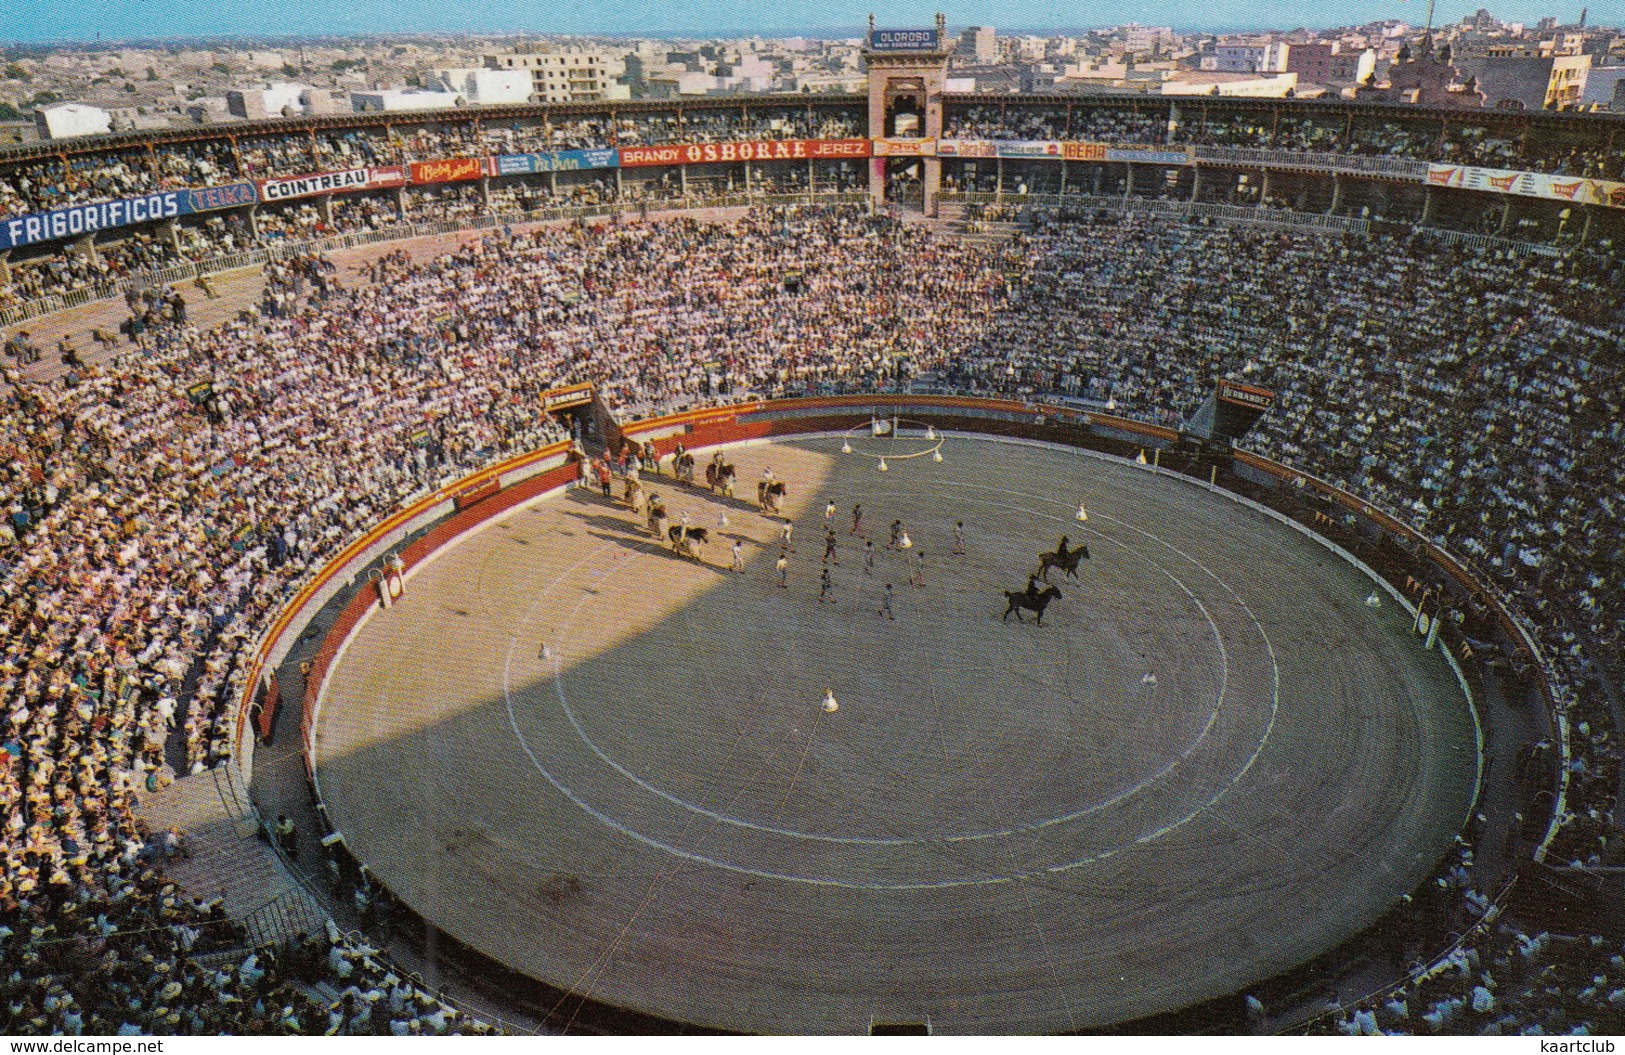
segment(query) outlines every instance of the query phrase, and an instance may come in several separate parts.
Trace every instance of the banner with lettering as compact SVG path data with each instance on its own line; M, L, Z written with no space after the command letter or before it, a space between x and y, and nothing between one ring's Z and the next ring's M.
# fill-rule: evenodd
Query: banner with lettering
M1123 162L1142 163L1172 166L1183 166L1193 164L1194 160L1189 150L1173 150L1150 147L1130 147L1109 147L1105 149L1105 160L1112 162Z
M873 141L873 153L875 157L931 157L937 155L937 139L877 139Z
M353 169L258 181L261 201L268 203L349 191L377 189L404 186L407 181L407 172L402 166L386 166Z
M170 219L194 213L251 204L256 201L253 184L242 183L228 186L164 191L138 197L73 206L9 218L0 223L0 251L45 242L74 238L99 231Z
M464 157L411 163L410 168L411 182L421 184L476 180L486 175L486 162L484 158Z
M871 156L871 143L866 139L814 140L781 140L669 145L619 148L619 162L622 167L638 167L750 161L766 162L771 161L861 159Z
M937 156L965 158L1054 159L1071 161L1124 162L1180 166L1193 164L1190 151L1157 147L1113 146L1100 143L1083 142L966 140L941 140L937 148ZM877 148L877 156L883 151Z
M1089 161L1107 161L1108 148L1105 144L1081 142L1063 142L1061 155L1064 160Z
M869 50L876 52L934 52L941 46L937 30L932 28L920 28L918 29L873 29L869 35Z
M997 158L997 143L990 140L945 140L938 141L938 155L944 157L981 158Z
M497 176L613 168L619 165L618 151L612 149L589 149L500 155L487 159L489 174Z
M230 185L189 189L185 192L189 208L183 208L183 212L199 213L251 205L258 203L257 187L249 181Z
M1430 164L1425 181L1430 185L1542 198L1551 200L1619 208L1625 208L1625 183L1563 175L1437 164Z
M1009 140L997 142L998 156L1004 158L1044 158L1055 159L1061 157L1061 144L1057 141L1025 141Z

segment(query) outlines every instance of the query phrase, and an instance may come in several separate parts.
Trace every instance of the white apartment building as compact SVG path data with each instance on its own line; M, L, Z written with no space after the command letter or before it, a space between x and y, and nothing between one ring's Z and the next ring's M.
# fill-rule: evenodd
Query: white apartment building
M531 102L602 101L615 95L606 71L606 59L601 53L579 49L563 49L555 51L502 53L483 57L487 69L527 71L531 78Z
M485 105L523 103L528 102L533 89L533 82L530 71L521 69L503 70L483 68L444 68L424 70L420 76L424 87L431 90L455 93L462 96L470 103Z
M1291 45L1284 42L1222 42L1216 45L1212 54L1202 56L1201 69L1208 71L1234 73L1281 73L1287 70Z

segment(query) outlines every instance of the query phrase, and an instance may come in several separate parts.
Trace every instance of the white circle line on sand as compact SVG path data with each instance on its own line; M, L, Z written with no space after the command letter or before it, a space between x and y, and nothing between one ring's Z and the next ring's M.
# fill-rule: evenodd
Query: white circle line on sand
M1075 821L1112 807L1161 782L1191 756L1216 725L1225 700L1229 677L1229 655L1216 622L1208 609L1189 587L1170 571L1139 555L1178 586L1192 601L1207 621L1220 657L1221 671L1219 689L1201 732L1158 771L1100 801L1067 813L1004 829L945 835L900 837L844 836L822 835L753 822L692 803L653 784L628 769L604 752L583 726L574 708L570 706L556 659L554 686L562 710L578 738L600 761L644 791L714 821L765 834L825 843L883 846L908 846L961 843L996 838L1007 838ZM1060 519L1052 515L1028 509L1015 509L1029 515ZM1127 545L1093 531L1097 537L1127 549Z
M908 883L853 882L832 877L799 876L733 864L674 846L635 831L591 805L555 778L539 760L519 729L510 688L512 658L517 637L512 641L504 664L503 685L510 726L536 770L566 798L600 823L640 843L695 863L761 878L823 886L875 890L913 890L938 889L1021 881L1041 876L1060 874L1118 855L1130 848L1157 840L1185 826L1227 796L1256 763L1268 743L1279 714L1280 680L1279 664L1271 641L1256 615L1227 582L1189 554L1152 533L1124 523L1121 525L1169 548L1219 583L1236 601L1260 633L1271 659L1273 678L1270 718L1258 746L1235 776L1214 795L1177 820L1134 838L1132 842L1069 862L1004 875ZM953 485L1035 500L1041 503L1053 503L1055 498L977 485ZM1052 519L1065 521L1064 517L1050 515Z

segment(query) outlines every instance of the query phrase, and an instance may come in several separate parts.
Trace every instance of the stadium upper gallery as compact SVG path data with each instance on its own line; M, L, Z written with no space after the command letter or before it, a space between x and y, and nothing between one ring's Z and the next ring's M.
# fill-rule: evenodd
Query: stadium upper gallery
M1618 827L1625 556L1625 119L1597 108L1492 106L1440 37L1413 29L1385 74L1324 98L1234 96L1258 66L1197 93L977 89L942 18L851 42L866 92L699 95L309 114L43 139L0 147L0 500L0 807L0 1030L11 1034L956 1033L1555 1035L1620 1031L1625 1019L1625 922Z

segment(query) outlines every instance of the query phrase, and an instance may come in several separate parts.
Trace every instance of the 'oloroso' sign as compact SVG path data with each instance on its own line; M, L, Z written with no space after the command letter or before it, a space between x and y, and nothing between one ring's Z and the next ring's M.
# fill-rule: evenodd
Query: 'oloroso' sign
M876 29L870 31L869 42L869 50L876 52L935 52L939 46L939 38L936 29Z

